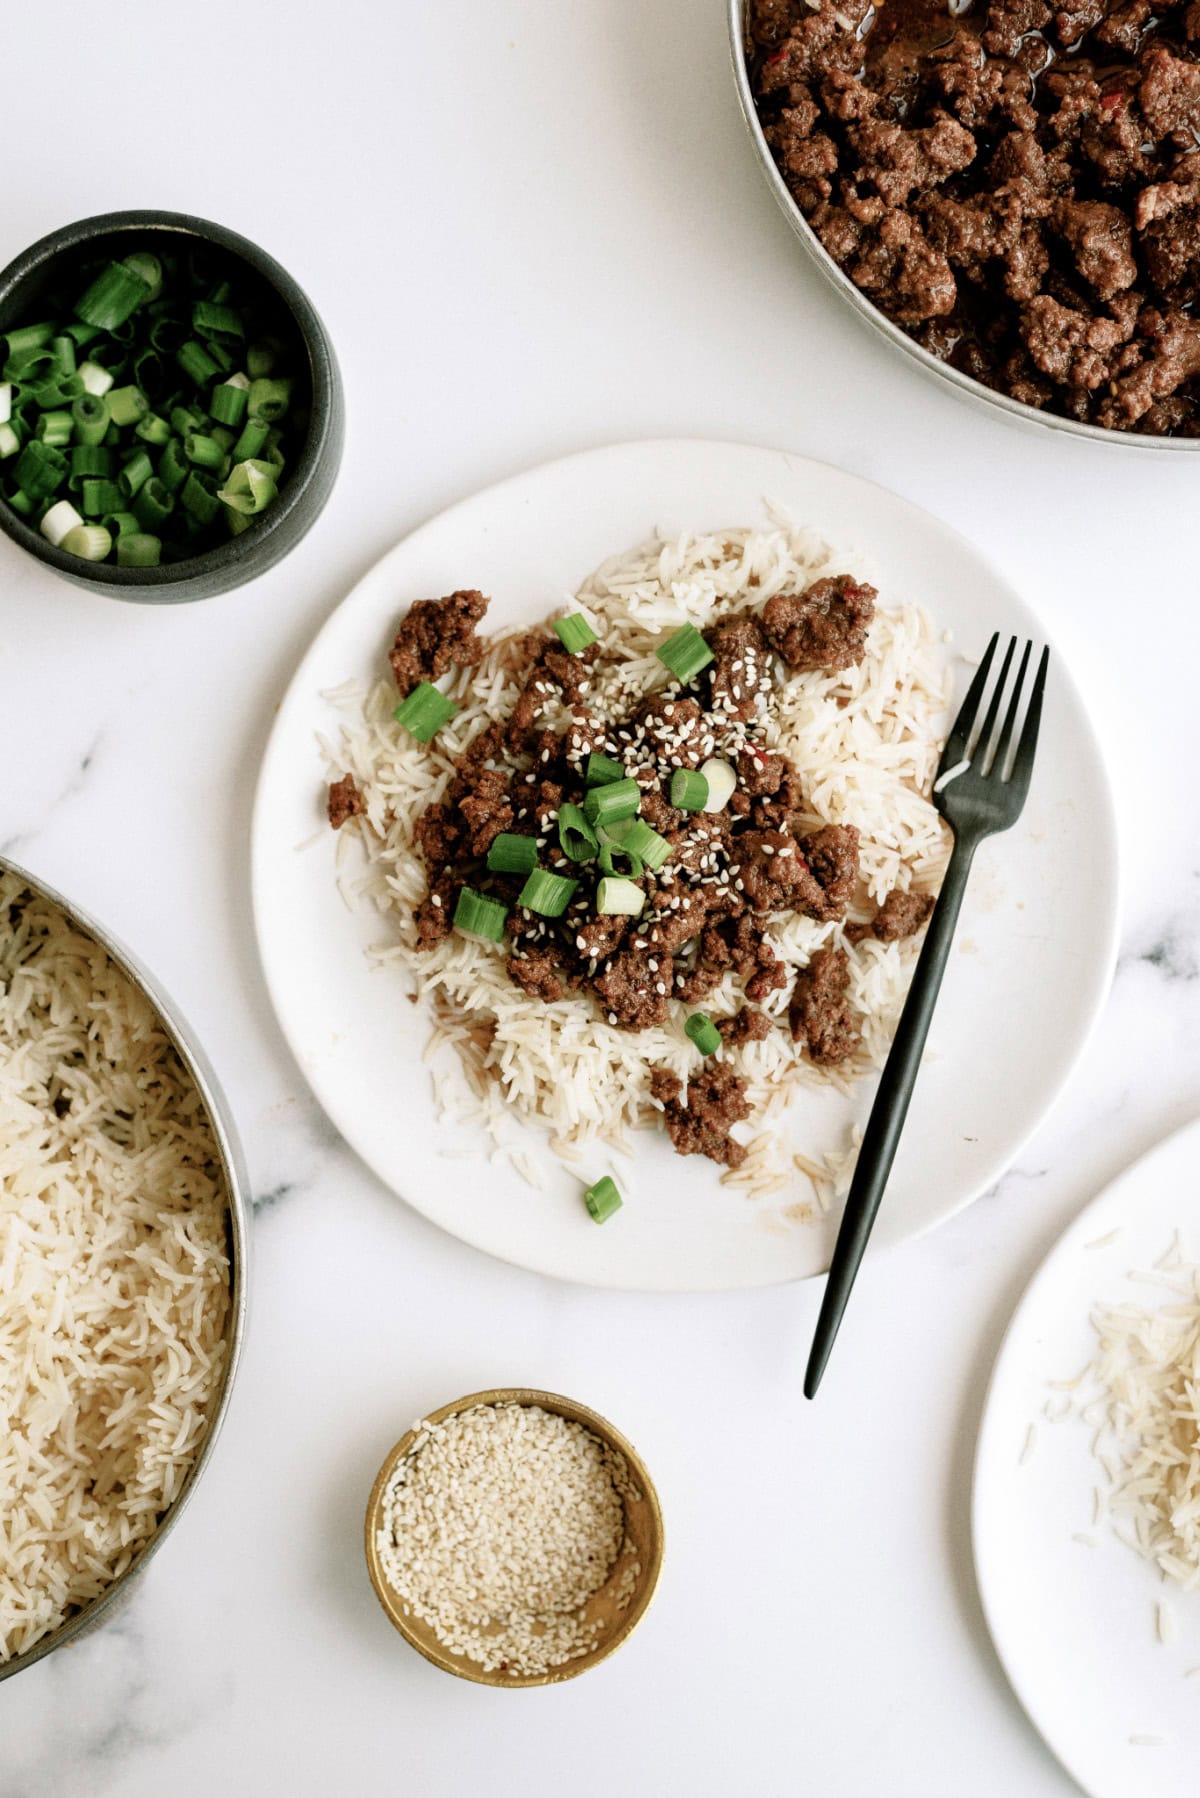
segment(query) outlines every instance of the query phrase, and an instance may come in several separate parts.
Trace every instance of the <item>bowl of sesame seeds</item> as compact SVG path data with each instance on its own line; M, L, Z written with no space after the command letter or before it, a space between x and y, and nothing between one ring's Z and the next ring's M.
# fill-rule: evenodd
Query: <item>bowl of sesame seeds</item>
M663 1523L657 1493L637 1452L604 1418L570 1399L533 1389L502 1389L471 1394L420 1419L390 1451L374 1483L366 1513L366 1556L372 1584L386 1614L405 1639L434 1665L467 1680L496 1687L525 1687L562 1682L598 1664L626 1640L651 1604L663 1556Z

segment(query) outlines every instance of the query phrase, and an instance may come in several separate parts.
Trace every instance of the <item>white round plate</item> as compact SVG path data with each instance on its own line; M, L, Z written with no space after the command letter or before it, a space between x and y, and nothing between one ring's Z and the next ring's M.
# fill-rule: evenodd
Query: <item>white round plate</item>
M1178 1230L1189 1258L1200 1252L1194 1191L1200 1131L1199 1120L1166 1140L1126 1171L1081 1213L1046 1258L1013 1315L993 1373L977 1448L973 1504L973 1540L979 1589L994 1643L1017 1696L1048 1745L1091 1798L1193 1798L1200 1787L1200 1678L1186 1675L1200 1664L1200 1593L1185 1593L1116 1537L1107 1519L1094 1522L1094 1492L1106 1479L1091 1451L1093 1430L1080 1420L1046 1421L1043 1407L1061 1397L1050 1382L1073 1379L1092 1360L1097 1340L1088 1318L1096 1304L1132 1303L1151 1309L1171 1295L1127 1277L1150 1268L1169 1250ZM1169 1645L1158 1639L1155 1610L1165 1600L1179 1632Z
M337 728L322 692L351 678L377 678L397 620L412 600L476 586L492 596L491 629L535 622L571 594L596 565L653 534L765 523L764 502L773 501L836 545L866 550L884 606L920 602L966 654L978 657L993 629L1043 637L1030 609L961 537L891 493L842 471L783 452L702 441L621 444L567 458L511 479L457 505L406 537L363 578L327 621L291 681L267 749L255 805L252 860L256 928L268 985L285 1035L317 1097L345 1138L388 1185L452 1234L501 1258L555 1276L624 1289L695 1290L740 1288L811 1276L828 1268L835 1220L802 1221L813 1195L804 1177L778 1199L753 1201L720 1183L713 1163L676 1157L661 1133L644 1132L623 1211L601 1229L587 1218L577 1178L552 1159L538 1130L525 1132L547 1185L536 1191L507 1162L462 1159L488 1146L479 1132L438 1122L423 1050L428 1024L392 976L370 968L364 951L387 934L378 915L347 912L334 883L334 833L321 830L325 789L315 733ZM1063 659L1053 657L1037 770L1022 824L982 849L935 1024L937 1056L924 1069L875 1237L893 1242L935 1225L994 1182L1047 1111L1075 1061L1108 988L1115 946L1117 857L1110 794L1096 741ZM869 1090L852 1102L806 1087L797 1091L794 1110L809 1152L845 1147L850 1120L866 1116ZM601 1153L585 1169L592 1180L609 1165Z

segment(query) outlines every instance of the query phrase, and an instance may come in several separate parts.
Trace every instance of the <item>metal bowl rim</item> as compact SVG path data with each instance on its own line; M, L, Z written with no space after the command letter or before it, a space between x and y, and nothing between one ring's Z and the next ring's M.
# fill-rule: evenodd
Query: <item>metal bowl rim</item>
M25 867L0 854L0 871L21 879L42 898L59 907L73 925L99 945L152 1004L200 1095L211 1124L227 1188L232 1244L229 1317L226 1325L229 1353L215 1407L197 1455L178 1494L157 1529L124 1572L105 1592L23 1653L0 1665L0 1683L29 1667L98 1623L106 1611L123 1596L179 1521L206 1466L227 1413L243 1348L247 1314L247 1264L249 1244L249 1179L229 1108L206 1056L164 989L130 951L93 917Z
M1111 430L1036 408L997 392L933 355L905 332L867 298L823 246L791 194L771 154L757 114L746 61L746 0L728 0L731 62L744 123L777 204L822 275L867 324L917 364L928 375L953 387L961 396L1026 427L1061 433L1111 447L1163 452L1194 452L1200 450L1200 439Z

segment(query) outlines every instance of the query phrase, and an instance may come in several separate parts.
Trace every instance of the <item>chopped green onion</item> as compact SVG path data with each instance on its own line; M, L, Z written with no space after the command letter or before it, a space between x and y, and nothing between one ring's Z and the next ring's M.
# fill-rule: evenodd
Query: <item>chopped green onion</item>
M72 403L71 413L75 440L78 445L102 445L110 422L107 402L105 398L86 391Z
M266 444L271 428L265 420L247 419L233 448L232 453L235 463L257 457Z
M33 439L24 446L14 469L14 479L17 487L33 501L47 498L55 492L67 474L68 461L61 451L39 439Z
M84 478L81 484L81 505L85 518L104 518L105 514L119 510L123 497L117 484L108 478Z
M247 405L248 381L244 386L245 377L234 376L226 382L216 385L212 391L209 410L212 416L218 423L232 427L240 427L246 412Z
M113 541L110 532L101 525L82 523L71 528L62 539L60 546L64 551L85 560L97 562L105 560L111 550Z
M190 462L207 469L219 468L223 462L225 453L220 443L210 436L197 433L189 433L184 439L184 452Z
M709 795L709 784L703 773L681 768L675 770L672 776L670 790L670 802L673 807L690 812L706 809Z
M201 343L191 340L182 344L176 353L175 360L182 371L198 387L209 387L221 372L217 363Z
M679 682L686 684L715 657L695 626L687 624L674 633L656 652L657 657Z
M39 527L40 532L52 546L59 547L67 533L77 525L82 526L85 521L70 501L63 499L50 506L42 518Z
M641 799L641 790L634 778L627 777L588 790L583 808L590 823L597 826L605 826L632 816L638 811Z
M585 1190L584 1197L587 1210L594 1221L598 1224L602 1224L615 1214L622 1206L623 1202L618 1188L610 1177L605 1176Z
M252 380L271 375L277 360L274 346L260 342L250 345L247 351L246 364L247 371Z
M6 459L17 453L21 447L20 438L10 422L6 421L0 425L0 459Z
M123 567L135 567L158 566L161 555L161 540L152 534L135 531L118 535L116 542L117 565Z
M244 340L245 328L240 314L231 307L206 300L196 300L192 308L192 328L198 336L219 342Z
M71 450L70 475L68 485L76 489L86 477L108 478L112 471L112 453L110 449L100 444L89 445L76 443Z
M635 880L639 879L645 871L643 861L636 851L623 844L615 842L606 842L599 851L598 864L602 875L625 877ZM616 865L616 857L621 858L627 865L621 868Z
M537 845L534 838L513 833L501 832L493 840L487 855L487 867L493 872L529 874L537 865Z
M170 414L170 422L173 430L181 438L198 431L202 431L208 422L205 416L197 409L180 405L172 407Z
M272 423L286 414L291 398L291 381L287 378L259 378L251 382L248 398L249 418L263 420Z
M138 534L140 529L137 519L131 512L113 511L102 516L100 522L110 533L114 539L131 534Z
M504 905L476 892L468 887L463 887L458 896L453 921L454 928L463 934L481 942L497 943L502 940L508 911Z
M458 706L437 688L427 681L421 681L394 711L395 720L420 742L428 743L458 710Z
M139 388L133 385L120 388L112 388L106 398L110 421L121 428L136 424L149 410L149 401Z
M124 463L117 477L118 484L125 499L132 498L153 473L153 466L149 455L144 448L138 448Z
M610 784L625 779L625 769L621 763L602 754L593 751L588 757L585 772L586 786L592 787Z
M568 802L560 807L557 819L559 844L564 854L573 862L583 862L595 856L599 845L597 834L579 807Z
M174 510L175 502L173 495L166 489L158 477L151 476L137 492L133 502L133 512L143 530L152 534L161 535L160 528Z
M8 500L10 507L21 516L25 518L31 517L36 509L34 503L26 493L18 489L12 493Z
M160 259L150 252L138 251L123 259L123 267L142 281L147 287L146 303L152 303L158 299L163 287L163 269Z
M558 917L564 913L578 885L578 881L535 868L529 875L518 898L519 905L541 916Z
M43 349L52 344L57 328L53 322L18 328L3 335L9 360L25 354Z
M114 377L111 371L90 359L80 366L77 372L86 392L96 397L102 397L107 394L114 384Z
M110 333L129 319L138 306L151 297L150 285L137 270L125 264L113 262L95 278L75 306L75 316L85 323L97 326Z
M667 839L657 832L643 819L637 818L632 820L620 822L608 829L608 836L622 848L635 853L649 870L657 872L671 856L671 845Z
M566 651L576 655L599 639L582 613L578 613L554 622L554 629Z
M707 780L709 791L703 809L710 813L717 813L725 808L736 786L736 773L732 766L721 758L711 758L702 764L700 774Z
M73 424L71 412L54 410L42 412L35 428L35 436L49 445L56 447L61 447L70 443Z
M605 877L600 880L597 889L597 911L602 915L620 915L637 916L642 911L645 901L645 893L632 880L618 877Z
M234 368L235 357L224 340L206 337L204 341L204 347L206 351L216 365L219 372L227 375Z
M53 366L56 377L62 381L76 374L77 363L75 342L70 336L60 335L52 339Z
M251 515L263 510L276 495L275 472L271 465L261 460L252 459L240 463L231 470L220 493L221 500L236 511Z
M135 425L135 434L139 439L156 447L161 447L169 441L172 435L171 428L167 420L154 413L148 413Z
M206 526L215 518L220 508L220 503L203 473L193 469L188 475L179 495L181 505L189 518L201 526Z
M8 423L12 415L12 400L13 388L11 383L2 383L0 387L0 423Z
M707 1014L699 1011L688 1017L685 1023L685 1033L703 1056L710 1056L720 1048L722 1039L719 1032Z

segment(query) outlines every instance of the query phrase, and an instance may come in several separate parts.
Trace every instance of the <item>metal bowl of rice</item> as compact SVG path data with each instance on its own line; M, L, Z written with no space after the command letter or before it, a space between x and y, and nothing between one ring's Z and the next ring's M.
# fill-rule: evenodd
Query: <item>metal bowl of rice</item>
M96 922L27 871L0 857L0 1406L12 1426L0 1442L0 1681L14 1675L95 1624L121 1596L174 1526L206 1465L230 1399L244 1331L248 1185L232 1122L212 1071L180 1015L146 970Z

